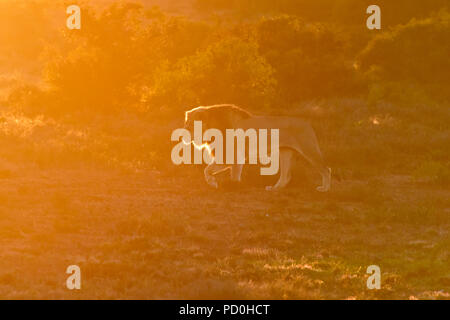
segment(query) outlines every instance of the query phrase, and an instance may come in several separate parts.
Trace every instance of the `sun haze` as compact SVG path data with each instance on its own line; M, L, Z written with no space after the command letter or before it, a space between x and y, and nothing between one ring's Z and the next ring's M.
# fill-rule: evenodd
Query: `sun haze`
M81 10L80 30L67 28L69 1L37 0L0 0L0 239L2 250L0 262L0 297L10 299L449 299L450 143L449 13L447 0L376 0L381 12L380 29L367 29L367 7L374 3L364 0L222 0L76 1ZM184 113L194 107L233 103L256 116L280 116L302 120L315 131L325 165L333 171L329 193L316 192L324 177L298 152L292 156L291 181L282 191L268 192L264 187L274 185L280 176L261 176L258 164L243 167L241 183L231 180L229 173L216 173L217 189L205 182L205 165L174 165L171 160L171 132L184 126ZM68 266L78 266L81 271L81 290L66 288ZM381 269L381 290L369 290L367 267L375 265Z

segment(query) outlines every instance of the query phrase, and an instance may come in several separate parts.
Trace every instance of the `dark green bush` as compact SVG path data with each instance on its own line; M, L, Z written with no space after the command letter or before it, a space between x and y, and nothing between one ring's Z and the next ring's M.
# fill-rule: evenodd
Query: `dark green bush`
M263 19L257 26L257 38L260 52L269 62L276 71L275 73L279 86L281 97L291 103L314 98L321 98L352 93L357 89L356 74L350 59L346 57L346 43L342 35L331 26L317 23L313 24L305 22L297 17L287 16L280 16L275 18Z
M189 106L214 104L219 103L233 103L259 107L270 106L276 90L276 82L273 76L273 69L258 52L256 44L236 38L228 38L214 44L192 56L181 59L173 65L168 63L161 66L155 74L155 82L147 94L145 99L150 105L169 106L173 109L184 110Z
M443 11L424 20L411 20L407 25L400 25L387 32L381 34L372 40L358 57L361 70L371 82L372 96L385 99L404 102L417 101L422 102L427 101L426 96L436 99L442 98L446 99L450 98L450 62L449 58L450 46L450 13Z

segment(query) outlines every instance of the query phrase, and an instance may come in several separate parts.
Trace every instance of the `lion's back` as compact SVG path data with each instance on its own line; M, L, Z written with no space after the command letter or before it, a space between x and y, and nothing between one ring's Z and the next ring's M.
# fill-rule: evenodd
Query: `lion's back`
M313 149L314 150L318 149L318 142L314 131L311 125L306 121L298 117L278 116L255 116L244 120L236 126L246 129L265 129L269 130L274 129L279 129L279 146L284 147L291 148L299 151L307 149L309 150Z
M280 116L257 116L250 119L246 119L243 124L244 129L251 129L249 128L258 129L279 129L280 133L280 137L286 136L290 136L299 137L299 136L308 137L315 136L314 131L309 123L302 119L294 117Z

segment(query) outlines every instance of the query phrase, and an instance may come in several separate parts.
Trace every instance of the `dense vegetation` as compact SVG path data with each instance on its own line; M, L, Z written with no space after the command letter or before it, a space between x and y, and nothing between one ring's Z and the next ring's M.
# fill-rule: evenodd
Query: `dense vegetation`
M92 8L83 10L83 29L78 32L65 30L62 38L46 51L43 59L45 79L48 89L29 98L33 101L22 105L38 113L48 114L82 112L112 112L118 110L152 112L180 110L192 105L228 101L258 108L263 106L289 108L304 101L334 97L402 98L395 88L409 85L432 100L448 99L448 61L449 13L441 8L444 2L432 1L416 6L407 1L389 2L383 7L383 32L372 32L365 30L363 6L352 1L285 1L275 4L271 1L207 1L209 9L225 7L254 12L280 12L281 15L272 15L243 22L227 22L223 20L208 22L164 15L156 9L149 9L137 4L114 5L101 12ZM10 53L24 45L23 58L28 60L37 55L37 47L52 36L45 28L24 38L36 39L13 44L5 35L1 39L9 45L1 47ZM46 25L42 6L33 3L24 6L34 18L35 7L39 7L36 24ZM354 18L347 24L336 18L328 19L330 11L338 17L352 14ZM395 27L387 28L389 16L394 9L397 18ZM24 97L16 92L11 102ZM354 32L353 25L358 25L359 34ZM368 42L358 47L361 38ZM11 29L17 33L24 27ZM14 39L24 39L18 33ZM424 12L431 12L429 16L423 17ZM317 13L310 16L306 12Z
M369 31L365 26L366 14L362 3L353 1L281 1L276 5L271 1L207 1L198 0L196 6L206 17L196 18L168 15L158 9L139 4L117 3L105 8L83 7L83 28L72 31L62 28L60 34L49 30L55 23L51 18L56 6L45 7L37 2L22 3L21 8L30 15L37 14L36 24L46 25L42 30L29 21L23 22L26 13L4 3L1 12L18 15L17 21L9 21L17 39L23 31L26 42L9 41L11 35L0 35L0 41L7 43L2 49L15 56L15 61L36 61L30 56L40 56L33 69L42 68L41 85L23 78L4 78L10 93L5 103L12 110L31 116L44 115L51 118L90 119L121 114L120 118L135 117L165 120L152 124L159 127L181 118L182 112L193 106L220 103L236 103L257 112L295 114L313 118L320 131L325 122L311 112L311 104L322 105L328 118L324 130L353 130L350 122L377 117L396 119L396 126L383 128L382 135L400 134L405 136L421 127L423 137L414 142L414 148L436 150L447 144L449 139L436 138L448 119L449 83L449 58L450 16L443 1L416 2L383 2L383 31ZM362 101L355 104L364 106L337 110L326 107L332 99L347 99ZM223 10L229 13L252 12L247 19L229 19L227 13L210 18L209 13ZM430 161L446 172L447 163L436 164L442 157L431 151L420 158L425 162ZM367 161L369 154L386 144L376 141L369 150L361 151ZM137 145L135 150L127 155L134 160L141 158ZM165 149L169 145L148 141L155 148ZM389 161L404 161L404 157L394 156ZM337 166L346 164L330 156ZM29 36L23 29L34 30ZM339 143L344 144L348 131ZM398 149L398 141L391 149Z

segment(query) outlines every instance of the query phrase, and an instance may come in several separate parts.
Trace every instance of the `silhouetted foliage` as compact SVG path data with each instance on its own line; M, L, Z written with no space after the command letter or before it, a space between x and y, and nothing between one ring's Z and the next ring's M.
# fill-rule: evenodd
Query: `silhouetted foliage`
M287 16L282 16L274 18L264 19L257 24L257 39L261 53L270 63L276 71L276 75L279 85L281 97L290 102L297 102L302 100L339 94L353 93L356 85L352 59L345 55L346 51L344 38L332 27L317 23L306 23L297 17Z
M449 14L445 11L429 14L445 6L444 2L437 0L410 5L404 1L392 2L381 1L384 21L408 21L408 17L428 15L425 19L414 19L406 24L389 28L383 23L383 30L369 33L365 26L365 2L320 0L316 1L211 1L207 3L199 0L197 5L206 10L229 9L236 15L242 10L270 14L263 18L249 13L247 20L240 22L224 20L196 20L166 15L156 8L149 9L139 4L115 4L103 9L83 8L83 28L77 32L64 29L62 40L54 43L45 53L45 90L27 85L11 93L9 104L35 114L43 113L54 116L78 114L102 114L119 112L162 113L176 116L189 106L201 104L234 103L257 108L286 109L306 101L335 97L362 96L367 94L371 104L381 100L404 101L415 100L427 95L427 101L448 97L449 70ZM326 12L338 17L345 8L350 8L344 17L353 14L362 19L346 21L325 17ZM391 16L395 8L398 20ZM291 15L278 15L289 10ZM44 12L37 17L45 19Z
M450 13L443 11L423 20L411 20L407 25L400 25L374 38L362 52L358 59L362 70L370 80L372 85L379 89L384 86L384 93L379 93L390 98L400 94L416 96L411 91L427 92L435 98L442 97L449 98L450 71L450 62L449 58L450 48ZM414 86L412 90L408 90L408 84Z

